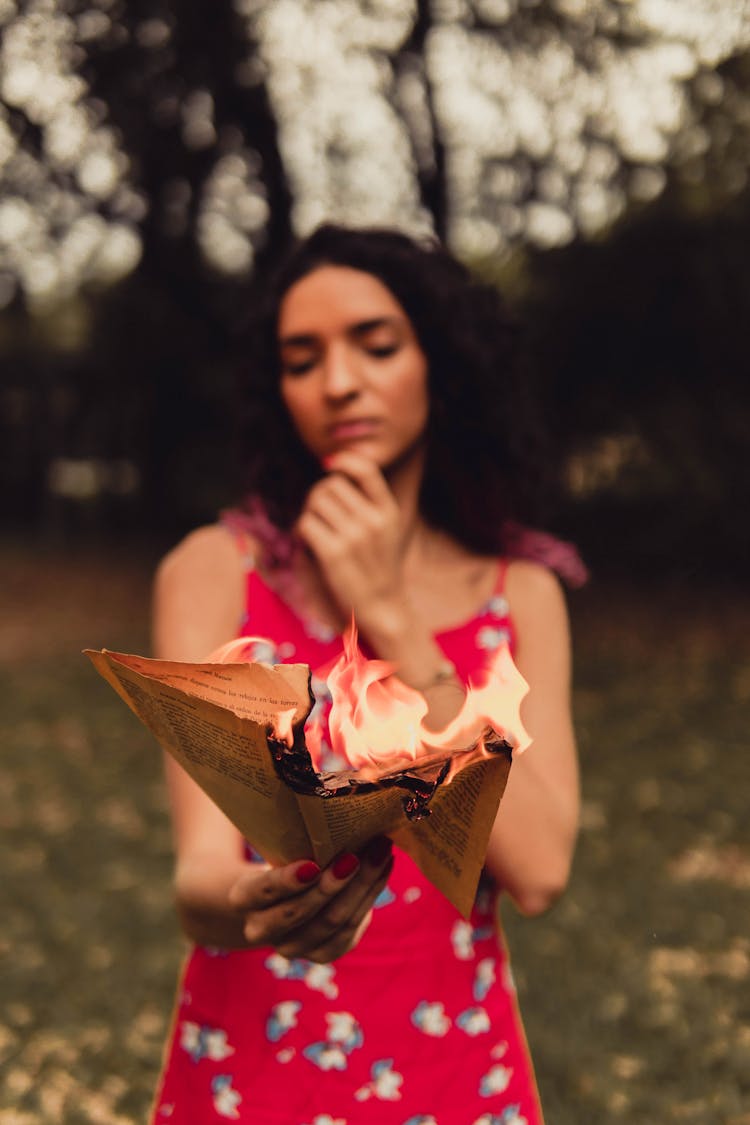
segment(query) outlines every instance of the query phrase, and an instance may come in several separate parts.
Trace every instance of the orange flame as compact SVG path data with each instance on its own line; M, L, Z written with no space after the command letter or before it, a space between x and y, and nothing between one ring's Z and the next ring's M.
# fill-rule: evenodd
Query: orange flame
M220 646L209 655L206 662L211 663L241 663L251 660L252 644L258 640L265 643L265 638L253 636L240 636ZM293 718L296 712L295 707L278 713L271 724L274 737L281 741L285 741L290 748L293 744ZM269 668L273 665L264 665Z
M343 653L329 674L328 683L333 702L329 718L329 726L332 750L356 768L368 765L379 766L392 759L415 760L420 750L422 721L428 710L427 702L420 693L404 684L392 675L394 666L382 660L367 660L358 648L356 627L353 620L343 639Z
M356 628L353 621L343 638L344 651L329 675L328 682L333 701L329 722L332 749L356 768L371 766L381 768L443 753L471 749L482 744L482 737L490 727L519 753L529 745L530 739L520 719L520 704L529 687L513 662L507 645L501 646L486 671L484 682L479 686L470 685L459 714L442 730L437 732L423 726L428 706L422 694L401 682L393 673L393 666L381 660L367 660L358 648Z
M485 671L481 684L470 684L458 715L439 732L423 725L429 707L423 695L396 678L392 664L381 660L368 660L358 647L354 619L343 636L343 651L327 677L332 699L329 721L331 750L356 769L403 767L420 759L453 753L457 758L449 774L449 780L461 767L462 751L484 751L484 738L489 728L520 753L531 743L520 717L520 705L529 687L514 663L507 644L500 646ZM247 660L254 637L240 637L220 647L208 658L210 662L231 663ZM293 709L278 713L273 724L275 736L291 744ZM310 723L306 730L306 743L314 762L320 760L321 727Z
M264 640L264 638L252 636L240 636L218 647L206 659L206 663L240 663L249 660L248 651L254 642Z

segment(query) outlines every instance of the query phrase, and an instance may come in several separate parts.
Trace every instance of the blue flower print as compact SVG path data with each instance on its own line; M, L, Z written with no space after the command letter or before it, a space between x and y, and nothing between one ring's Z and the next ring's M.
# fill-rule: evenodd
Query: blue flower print
M504 618L508 616L510 607L506 598L501 594L494 594L487 603L485 608L485 612L492 615L500 618Z
M303 1056L323 1071L335 1070L342 1071L347 1069L347 1059L346 1054L339 1044L324 1042L318 1042L310 1045L303 1050Z
M504 1092L509 1084L514 1070L501 1064L496 1064L481 1078L479 1088L479 1094L483 1097L489 1097Z
M221 1116L233 1119L239 1119L240 1115L237 1106L242 1100L242 1096L232 1086L232 1075L223 1074L215 1076L211 1083L214 1109Z
M476 1001L481 1002L485 999L496 979L495 960L492 958L484 958L477 965L473 987L473 996Z
M520 1105L517 1104L508 1106L504 1109L500 1117L500 1125L528 1125L527 1118L520 1113Z
M263 663L271 665L280 664L294 656L296 650L294 645L289 642L284 642L278 645L268 638L261 637L248 638L248 644L245 655L245 659L259 663Z
M401 1096L400 1088L403 1083L403 1076L393 1069L393 1059L381 1059L372 1064L371 1071L371 1081L358 1089L355 1093L355 1098L359 1101L364 1101L374 1097L380 1100L393 1101L400 1100Z
M329 643L333 641L337 634L335 629L328 625L315 621L309 621L305 623L305 630L308 636L323 643Z
M345 1118L334 1118L328 1114L318 1114L308 1125L347 1125Z
M302 1006L299 1001L290 1000L278 1003L272 1008L266 1023L266 1034L269 1041L277 1042L291 1029L297 1026L297 1014Z
M501 645L510 643L511 636L509 630L504 627L485 626L477 631L476 641L479 647L487 651L492 652L496 651Z
M205 1058L214 1061L221 1061L234 1053L234 1048L228 1044L226 1031L184 1020L181 1024L180 1046L190 1055L195 1063Z
M520 1104L507 1106L500 1114L484 1114L475 1121L473 1125L528 1125L527 1117L520 1115Z
M488 1032L491 1026L489 1017L485 1009L481 1007L473 1007L465 1010L456 1017L456 1025L469 1036L473 1037Z
M328 1026L327 1038L328 1042L340 1044L344 1051L348 1054L353 1050L361 1046L363 1042L363 1034L360 1024L350 1012L330 1012L325 1015Z
M389 905L396 901L396 896L388 886L385 886L373 903L373 907L376 909L384 907Z
M411 1014L411 1023L425 1034L434 1037L444 1037L451 1027L451 1020L445 1013L443 1002L433 1002L421 1001Z
M345 1070L347 1066L347 1058L352 1051L363 1044L363 1035L361 1026L352 1014L347 1012L328 1012L326 1016L327 1026L327 1040L314 1043L304 1049L303 1055L321 1069L326 1070L332 1069Z
M463 920L457 920L453 925L450 936L454 954L458 960L472 960L475 956L475 942L487 939L493 935L494 930L492 925L474 928L470 922Z
M266 959L265 966L273 975L276 979L301 981L310 989L321 993L330 999L335 999L339 993L338 987L334 980L335 976L335 968L330 964L319 964L303 959L288 959L275 952Z

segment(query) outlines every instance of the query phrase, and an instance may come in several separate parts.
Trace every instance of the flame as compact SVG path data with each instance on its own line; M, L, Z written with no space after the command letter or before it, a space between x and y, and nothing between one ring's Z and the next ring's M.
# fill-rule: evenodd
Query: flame
M382 660L367 660L358 648L356 627L353 620L343 638L343 653L329 674L328 683L333 702L329 718L331 748L356 768L364 766L381 766L392 759L416 760L421 748L422 721L428 710L427 702L420 693L404 684L392 675L394 666Z
M483 736L490 727L519 753L529 745L530 739L520 719L520 705L529 687L513 662L507 644L500 647L486 670L482 685L470 685L459 714L439 732L423 726L428 706L422 694L401 682L393 673L393 665L379 660L367 660L358 648L356 627L353 621L343 639L344 651L329 675L328 682L333 701L328 723L332 748L355 768L392 766L441 753L483 748Z
M254 642L263 641L264 638L253 636L240 636L218 647L206 658L205 663L231 663L244 662L250 660L249 651Z
M530 688L514 663L507 643L498 648L484 674L484 682L478 686L470 684L463 705L457 716L438 734L426 731L425 744L434 749L446 750L471 747L488 727L501 736L520 754L532 742L520 718L520 705Z
M372 768L379 770L402 767L421 759L454 754L448 780L469 760L476 760L477 754L486 753L485 740L489 729L509 743L516 753L524 751L531 740L520 719L520 705L529 687L514 663L507 644L500 646L485 670L480 684L470 683L460 712L439 732L423 725L429 707L423 695L396 678L392 663L367 659L358 647L356 626L353 619L343 638L343 651L327 677L332 700L329 721L331 750L355 769ZM230 663L248 660L254 637L240 637L220 647L207 659L211 662ZM274 735L291 745L294 709L279 712L273 723ZM322 727L313 721L305 730L306 744L314 762L319 762Z
M265 642L265 638L254 636L240 636L222 645L211 653L206 659L206 663L233 663L251 661L252 646L257 641ZM285 741L290 748L293 744L293 720L297 708L291 708L278 713L271 724L274 737L280 741ZM265 667L273 667L269 663ZM257 661L254 663L265 663Z
M273 736L280 741L285 741L291 749L294 737L293 732L293 719L297 709L295 707L278 712L274 718L272 726L273 732Z

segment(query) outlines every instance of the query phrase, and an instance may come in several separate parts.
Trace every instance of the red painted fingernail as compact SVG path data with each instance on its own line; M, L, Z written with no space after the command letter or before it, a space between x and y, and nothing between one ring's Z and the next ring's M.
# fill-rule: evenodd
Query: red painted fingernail
M374 838L368 845L366 850L365 857L370 864L375 866L379 866L384 863L391 850L391 842L389 838L384 836L380 836Z
M332 871L335 877L342 880L352 874L359 864L359 859L354 853L345 853L336 859L332 866Z
M299 866L296 870L295 875L298 881L303 884L308 884L313 882L320 875L321 871L320 867L314 861L307 861Z

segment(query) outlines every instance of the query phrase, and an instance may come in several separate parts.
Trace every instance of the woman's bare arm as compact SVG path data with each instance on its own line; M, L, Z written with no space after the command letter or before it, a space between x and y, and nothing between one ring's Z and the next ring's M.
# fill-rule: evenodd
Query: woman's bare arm
M522 719L534 741L526 752L515 756L506 790L491 836L486 865L523 914L534 915L546 910L567 885L577 832L579 808L578 764L571 716L570 693L571 660L568 618L563 595L555 576L537 564L517 560L509 566L506 589L517 632L516 663L531 687L522 707Z
M229 534L220 526L210 526L192 533L167 555L158 568L154 588L153 621L153 646L156 657L173 660L199 661L206 658L214 649L234 636L242 612L243 578L241 557ZM189 937L201 943L234 946L243 944L241 915L228 912L228 891L245 869L242 838L237 829L170 755L165 754L165 768L172 812L176 857L175 892L182 925Z
M175 887L179 914L186 934L197 943L228 948L271 945L287 956L303 956L329 962L356 944L367 923L372 903L384 886L391 868L390 844L378 839L360 856L341 857L322 872L302 856L299 861L276 869L246 861L242 835L202 790L170 756L166 755L166 772L173 816L176 857ZM243 610L245 578L240 555L229 534L220 527L206 527L192 534L164 559L157 572L154 595L154 651L164 659L200 661L234 635Z

